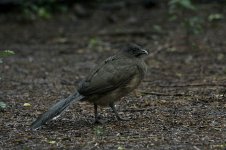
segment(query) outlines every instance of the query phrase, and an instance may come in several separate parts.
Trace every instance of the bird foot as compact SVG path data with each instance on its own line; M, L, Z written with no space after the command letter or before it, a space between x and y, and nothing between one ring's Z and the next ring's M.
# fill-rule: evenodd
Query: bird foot
M117 119L120 121L129 121L131 119L127 118L123 118L118 116Z
M94 123L97 124L103 124L107 122L108 121L97 119L96 119Z

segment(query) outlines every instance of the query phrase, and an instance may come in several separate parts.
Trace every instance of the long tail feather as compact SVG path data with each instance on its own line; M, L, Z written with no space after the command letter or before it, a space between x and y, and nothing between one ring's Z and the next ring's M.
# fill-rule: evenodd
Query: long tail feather
M70 102L75 102L80 100L85 97L81 95L77 92L62 100L61 100L55 104L51 107L50 107L48 111L39 116L37 120L31 124L31 128L33 129L37 129L47 122L54 118L56 118L72 103Z

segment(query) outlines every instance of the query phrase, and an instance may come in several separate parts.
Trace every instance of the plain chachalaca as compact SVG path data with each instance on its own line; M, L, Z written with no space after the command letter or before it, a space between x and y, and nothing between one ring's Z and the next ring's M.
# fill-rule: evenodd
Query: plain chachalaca
M115 114L118 120L123 120L118 114L115 108L115 104L114 103L135 89L140 83L143 78L146 71L146 66L144 62L144 57L142 56L148 55L148 52L137 45L133 44L129 44L124 48L113 56L108 58L92 70L90 74L79 84L77 91L65 99L61 100L51 107L50 107L48 111L39 116L37 120L31 124L31 129L37 129L50 120L59 116L72 102L87 101L94 104L95 120L97 122L99 122L98 118L97 107L98 105L103 106L110 106Z

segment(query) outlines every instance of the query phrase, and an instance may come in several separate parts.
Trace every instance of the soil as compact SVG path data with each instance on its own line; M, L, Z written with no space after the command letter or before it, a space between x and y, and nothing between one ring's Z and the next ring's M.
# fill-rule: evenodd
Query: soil
M225 19L210 22L207 18L209 14L221 13L226 17L226 10L215 4L199 6L199 15L204 18L203 31L198 34L191 34L187 38L186 29L180 24L181 20L175 21L169 21L168 10L165 6L148 9L138 6L132 6L115 9L90 9L90 15L82 18L78 17L72 12L65 14L55 15L52 19L46 20L39 19L35 21L27 22L18 21L16 14L0 15L0 45L2 50L7 49L14 50L17 55L5 59L1 67L0 101L6 102L8 108L0 112L0 149L116 149L120 150L127 149L196 149L226 149L226 49L226 32ZM133 93L125 97L116 104L121 116L131 120L119 122L109 108L100 108L102 118L107 120L104 124L94 124L93 105L86 103L80 103L72 106L59 118L50 122L38 131L31 131L29 127L39 114L45 111L53 104L75 91L78 84L96 64L114 53L127 42L133 42L141 45L151 53L147 58L148 72L144 80L138 89L140 96L136 97ZM30 106L23 105L28 102ZM187 13L185 17L192 15Z

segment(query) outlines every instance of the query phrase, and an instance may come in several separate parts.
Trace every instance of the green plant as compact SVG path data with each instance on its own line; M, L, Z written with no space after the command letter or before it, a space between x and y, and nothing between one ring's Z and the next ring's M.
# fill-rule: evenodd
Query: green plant
M6 103L0 101L0 111L4 110L7 106Z
M184 27L186 31L186 36L188 42L189 40L189 36L192 34L199 34L203 29L203 18L196 15L197 11L197 9L195 5L193 4L191 0L170 0L168 4L169 6L169 10L170 20L173 21L180 21L180 24Z
M0 51L0 63L3 63L3 59L2 61L3 58L11 56L15 54L13 51L9 50L3 50L5 51ZM5 103L0 101L0 111L4 110L7 106ZM0 79L1 81L1 76Z
M2 64L2 58L11 56L15 54L14 51L8 50L2 50L4 51L0 51L0 60Z
M194 34L199 34L201 31L202 33L203 27L202 28L203 20L201 17L195 16L193 17L191 17L185 20L184 19L184 24L183 24L187 30L187 34L186 32L187 35Z
M38 0L34 2L35 1L23 0L20 5L22 13L23 13L25 18L29 20L34 20L38 18L46 19L50 19L51 18L53 13L56 12L63 12L67 11L67 9L66 5L63 5L58 2L60 1L54 0Z
M210 14L208 17L208 21L212 22L217 20L221 20L225 17L224 16L223 14L215 13L214 14Z
M170 0L168 4L169 4L169 11L172 15L173 14L179 10L177 9L183 10L181 11L188 10L192 10L192 11L196 10L196 7L192 4L191 0Z
M162 27L159 25L153 25L153 30L157 32L158 33L162 33L163 31Z
M94 128L94 132L97 137L99 137L103 135L104 133L104 129L102 127L98 126Z

